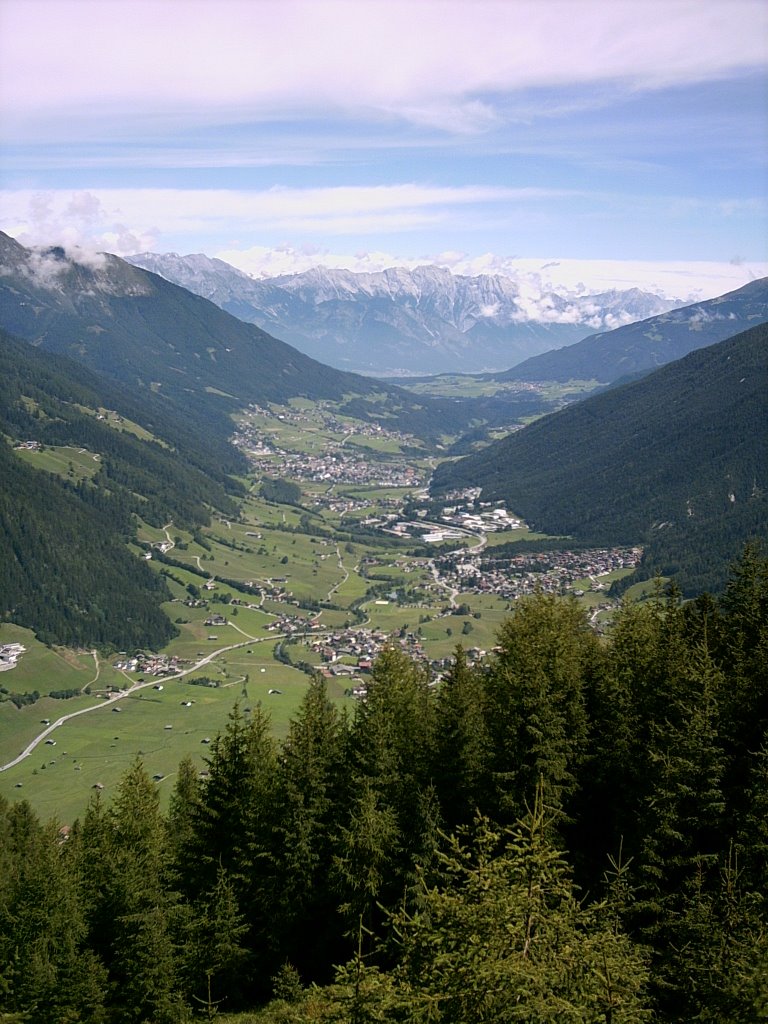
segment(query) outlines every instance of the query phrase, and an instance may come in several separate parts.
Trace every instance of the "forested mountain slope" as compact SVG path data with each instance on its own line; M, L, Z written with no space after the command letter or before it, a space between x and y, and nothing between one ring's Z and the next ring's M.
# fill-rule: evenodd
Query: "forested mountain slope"
M158 605L169 596L163 580L124 546L135 530L126 508L94 489L72 487L53 475L23 464L4 442L0 444L0 473L3 483L0 493L0 559L3 585L0 618L33 629L41 641L74 647L151 648L161 646L175 634L175 629Z
M282 403L297 397L346 403L347 410L359 417L386 421L388 425L423 437L458 432L465 425L495 408L497 419L510 418L509 409L491 401L484 412L477 404L415 398L401 389L330 368L172 283L110 255L78 256L79 262L57 249L40 252L26 249L0 232L0 327L46 350L67 355L142 394L152 391L160 394L178 409L222 435L222 416L249 403Z
M549 416L459 462L440 464L433 478L433 490L439 494L458 487L483 487L482 499L502 499L536 529L600 543L645 543L648 547L640 573L677 573L687 592L722 586L726 569L749 536L766 536L768 517L768 326L762 325L719 344L698 351L634 383L612 389Z
M658 315L605 333L594 334L572 345L536 356L518 364L504 376L512 379L569 381L573 379L596 380L607 383L626 376L647 372L680 358L692 351L716 343L768 320L768 278L762 278L719 297Z
M150 393L141 400L65 357L43 352L0 331L0 468L3 484L0 500L0 561L4 583L0 616L35 630L42 639L76 646L111 645L118 647L159 646L175 631L157 605L168 595L162 581L124 546L135 533L135 515L158 527L169 521L189 528L207 522L211 506L234 515L240 486L228 475L243 470L244 462L236 450L173 415L166 402ZM93 453L95 471L92 477L65 479L23 462L10 446L15 442L36 442L44 446L72 446Z

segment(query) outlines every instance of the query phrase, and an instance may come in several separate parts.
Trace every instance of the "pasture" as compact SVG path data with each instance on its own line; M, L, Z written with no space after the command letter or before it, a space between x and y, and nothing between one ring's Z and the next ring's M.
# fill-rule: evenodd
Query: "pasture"
M104 798L110 798L126 768L138 757L158 785L163 806L167 805L180 759L189 755L202 771L211 741L224 728L235 703L246 713L258 705L269 712L276 738L285 737L309 684L309 678L300 671L273 661L266 651L251 658L243 649L227 653L193 676L215 678L218 687L195 685L188 679L157 681L162 691L149 687L100 707L61 726L49 736L54 743L41 743L24 761L0 775L0 793L5 799L28 799L40 817L69 823L83 814L98 785ZM74 701L45 700L16 714L26 738L40 731L41 705L53 720L52 704L62 706L59 714L76 709ZM349 703L340 686L332 680L328 693L336 700Z

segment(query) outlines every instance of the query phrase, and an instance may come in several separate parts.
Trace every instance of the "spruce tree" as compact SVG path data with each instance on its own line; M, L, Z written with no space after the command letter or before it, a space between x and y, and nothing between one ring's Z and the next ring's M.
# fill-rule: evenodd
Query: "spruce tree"
M341 827L337 836L332 878L337 892L338 906L348 937L357 936L361 929L370 936L382 920L380 909L385 899L390 904L400 896L403 885L398 869L402 856L403 839L394 808L385 804L371 780L363 778L358 785L358 792L353 801L348 824Z
M276 783L278 808L276 823L276 862L279 909L276 915L282 954L307 979L327 978L330 964L335 962L334 950L339 950L342 922L335 910L336 896L331 884L331 872L335 850L334 839L347 815L349 793L345 722L328 698L324 680L318 678L311 683L281 749Z
M166 831L160 813L157 789L138 758L121 779L115 798L105 815L109 844L109 869L104 896L114 917L110 954L110 979L113 989L113 1002L118 1009L119 1019L127 1024L140 1024L148 1018L160 1024L172 1024L183 1019L186 1011L181 991L174 927L177 901L170 887L167 871Z
M248 927L240 911L234 887L225 870L220 868L213 890L195 905L186 928L184 948L181 957L190 1004L199 1009L209 1006L228 1010L242 1007L248 987L248 978L253 965L253 956L246 946Z
M685 980L686 943L690 942L688 909L691 899L708 896L716 887L719 873L718 858L725 844L725 806L722 790L724 757L718 741L719 712L718 697L725 682L706 651L701 650L689 653L687 693L680 688L668 708L667 720L655 723L651 734L650 793L638 810L641 827L645 832L638 856L639 899L635 910L635 921L654 950L654 974L659 1005L682 1019L693 1017L698 1008L690 1003L690 987ZM709 941L703 931L697 941Z
M455 661L441 682L436 703L433 777L440 804L441 816L445 828L452 831L456 826L470 824L478 812L490 813L491 759L491 746L487 726L486 697L484 681L480 672L469 667L463 648L459 645L455 652Z
M56 822L41 828L25 801L9 812L9 853L0 904L0 975L4 980L0 993L1 1005L7 1010L21 1011L40 1024L69 1024L74 1021L95 1024L102 1019L106 972L96 956L86 945L87 929L78 889L74 863L68 855Z
M570 801L579 786L579 777L587 751L588 731L585 697L586 682L599 658L598 644L581 610L574 601L561 600L551 595L538 594L520 602L498 632L499 652L490 666L487 683L487 728L493 744L493 765L496 788L496 819L511 822L525 813L526 803L532 800L539 781L543 780L547 803L568 818Z
M414 1019L438 1020L443 1024L529 1022L610 1021L614 1024L635 1024L650 1019L642 996L647 974L643 958L610 918L603 905L584 907L574 891L566 861L552 842L553 826L543 802L544 784L539 785L530 812L512 829L500 830L481 820L470 847L454 837L441 857L442 874L436 885L424 882L417 910L397 913L392 921L400 947L399 965L392 973L398 985L414 995L423 1016Z
M378 890L378 901L389 908L400 901L413 883L416 864L426 864L434 852L439 822L439 809L432 780L431 754L434 742L434 701L426 670L395 649L386 649L375 662L367 696L358 704L350 736L351 783L355 792L349 824L342 831L340 862L345 863L351 843L358 858L378 829L388 838L383 853L392 862ZM376 861L379 855L370 847Z
M279 965L279 946L275 923L279 899L275 856L277 809L277 756L268 716L257 707L247 720L237 705L230 715L224 733L217 737L207 760L208 772L201 785L199 799L192 806L192 829L182 854L188 875L188 888L198 906L210 901L222 868L231 884L238 909L248 927L247 947L254 952L253 995L265 992L270 978Z

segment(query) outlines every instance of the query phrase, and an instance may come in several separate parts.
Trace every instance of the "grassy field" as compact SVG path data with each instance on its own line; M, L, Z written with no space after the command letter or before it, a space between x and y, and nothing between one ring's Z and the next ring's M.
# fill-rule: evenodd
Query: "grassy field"
M10 623L3 623L0 627L0 644L21 643L27 650L18 660L16 667L0 674L0 687L15 693L39 692L46 695L51 689L62 690L77 689L82 691L89 686L96 688L118 684L122 678L119 672L115 671L109 662L95 652L75 651L59 647L49 647L37 641L31 631ZM0 704L0 713L4 712L6 701ZM0 742L2 742L2 727L0 723Z
M33 467L45 470L76 482L80 480L94 476L100 468L100 456L79 448L67 446L45 446L42 450L28 449L19 449L16 454Z
M517 381L500 381L490 376L452 375L447 374L428 378L420 378L413 380L406 378L398 379L397 384L415 394L435 397L464 398L519 394L521 390L534 391L544 399L550 401L564 400L590 393L600 383L595 380L574 380L567 382L541 382L534 385Z
M139 756L158 784L163 804L167 802L179 761L188 754L202 770L209 745L204 742L225 728L227 718L237 702L243 710L259 705L269 711L276 737L284 736L308 686L307 675L266 658L260 666L259 660L233 652L216 663L217 669L224 667L227 674L216 689L195 685L182 680L164 682L162 692L150 688L70 721L51 734L57 745L40 744L24 762L0 775L0 793L10 799L28 798L43 819L54 817L66 823L83 814L96 785L102 785L105 798L112 795L125 769ZM22 712L39 722L41 703ZM336 689L335 698L347 701ZM280 690L280 694L269 694L270 689ZM214 677L216 669L205 673Z

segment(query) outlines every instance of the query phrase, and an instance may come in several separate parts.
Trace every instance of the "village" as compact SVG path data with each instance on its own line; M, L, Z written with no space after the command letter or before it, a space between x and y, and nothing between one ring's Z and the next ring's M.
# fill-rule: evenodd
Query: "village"
M391 628L391 606L418 610L419 624L458 615L471 594L494 598L507 604L535 591L584 597L586 591L606 597L599 607L609 606L607 575L636 565L643 551L636 547L525 551L517 554L503 535L527 536L527 525L500 501L483 501L479 487L453 491L437 499L428 496L428 461L409 460L398 451L378 452L348 444L350 427L320 405L309 410L284 408L278 414L254 405L240 424L234 440L247 455L255 473L328 486L306 488L301 499L305 508L326 509L341 515L368 510L359 525L424 546L404 559L362 553L355 571L368 582L364 599L348 611L347 624L329 628L321 613L296 599L287 575L244 581L240 586L249 596L216 595L221 583L212 576L182 601L191 608L204 608L208 642L219 640L219 629L230 625L228 605L262 610L267 599L274 605L265 631L275 637L274 656L284 663L343 682L348 695L359 697L366 693L372 666L385 647L395 647L428 667L431 680L438 680L453 658L434 656L431 639L416 624ZM195 664L157 654L139 654L116 661L115 668L142 677L173 676ZM412 440L374 424L355 424L355 433L396 447ZM339 485L394 489L387 494L345 493ZM470 647L469 662L481 661L488 653L480 647ZM456 623L448 621L444 632L450 635ZM403 580L389 575L394 567ZM244 536L261 538L255 530Z
M318 425L317 416L321 415L323 432L343 435L338 441L324 436L318 453L283 449L276 440L277 430L265 429L264 424L247 417L240 425L232 440L248 457L254 471L299 480L318 483L398 487L424 486L426 474L400 458L376 459L376 451L348 442L354 431L320 406L313 416L303 411L286 409L276 417L279 423L300 429ZM413 438L398 431L388 431L378 424L355 422L354 433L355 438L369 438L406 446L413 443ZM249 410L253 417L273 416L268 410L252 405Z
M561 594L569 590L574 582L589 579L592 592L605 592L608 586L599 579L617 570L635 567L640 561L643 549L635 547L583 549L581 550L557 550L500 557L491 549L478 553L466 552L446 554L435 560L438 577L443 584L469 594L491 593L503 598L513 600L539 590L545 593ZM585 590L575 588L573 592L576 597L584 597Z
M21 656L26 651L26 647L20 643L9 643L0 645L0 672L11 670L17 666L18 660Z

